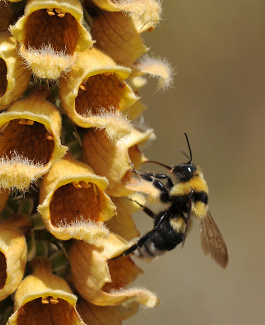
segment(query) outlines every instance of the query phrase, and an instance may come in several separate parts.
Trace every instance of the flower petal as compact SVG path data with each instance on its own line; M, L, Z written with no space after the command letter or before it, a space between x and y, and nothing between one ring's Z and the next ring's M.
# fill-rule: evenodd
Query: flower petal
M106 259L115 254L115 252L125 247L126 243L120 238L111 233L107 240L102 240L101 247L90 245L82 241L77 241L73 242L69 257L74 284L79 293L88 301L99 306L114 306L133 299L143 305L150 308L156 306L159 302L158 298L148 290L141 288L126 288L130 283L136 279L138 275L142 272L129 257L119 259L107 262Z
M31 74L29 70L24 69L23 62L21 58L17 53L16 44L15 38L11 36L10 32L0 33L0 110L7 108L10 104L17 100L25 91L27 89Z
M80 297L77 303L77 309L80 315L86 324L101 325L121 325L121 321L125 320L133 316L139 309L139 305L134 301L130 301L126 303L116 306L98 306L91 303Z
M128 241L133 239L134 238L139 236L139 234L138 230L137 230L132 217L131 218L131 214L140 209L140 206L131 201L128 197L112 197L112 200L115 205L117 209L117 215L112 218L106 222L107 227L111 230L110 231L115 233L121 236Z
M160 19L162 9L161 11L160 1L154 0L132 0L128 1L124 0L119 1L103 0L93 0L94 3L100 8L106 11L116 12L117 11L121 11L125 12L127 16L132 16L134 23L137 28L138 33L140 33L151 28L153 29L158 23Z
M83 26L83 11L79 0L32 0L27 3L24 16L19 19L15 25L10 27L10 30L16 39L20 44L19 52L20 54L36 76L40 78L55 79L59 78L62 73L68 71L75 60L76 56L76 51L81 51L87 49L92 46L93 42L89 33Z
M138 146L153 138L153 130L148 130L142 133L133 128L131 133L116 141L110 141L103 131L89 129L84 136L83 143L83 150L84 160L92 167L96 174L107 177L109 181L109 185L107 189L107 193L112 196L124 196L133 192L126 187L131 178L129 171L130 167L129 163L132 162L135 166L138 169L142 163L146 160L143 154L138 150Z
M22 282L18 288L15 295L15 313L9 318L8 325L34 323L46 323L72 325L85 325L75 309L77 298L73 293L65 280L53 274L51 270L51 262L47 259L41 258L37 258L32 262L33 274L26 277Z
M92 169L87 165L74 159L67 155L64 159L54 164L50 171L43 178L40 189L40 204L38 208L48 229L55 237L63 240L67 240L71 238L82 239L93 244L99 237L106 237L108 233L107 229L103 226L102 222L112 217L116 212L116 208L110 199L104 192L108 184L108 182L106 178L95 175Z
M108 56L95 48L78 53L76 61L71 71L67 76L60 79L60 96L63 107L70 118L79 126L86 128L92 127L103 128L109 129L113 128L113 124L117 125L118 112L123 110L129 107L139 99L132 90L124 81L130 74L131 70L127 68L118 65Z
M31 222L28 216L21 214L16 214L11 217L4 222L0 224L0 300L3 300L15 291L19 285L22 279L24 274L27 256L27 246L25 237L23 231L28 231L31 226Z
M129 67L143 54L147 52L148 48L144 45L140 36L136 29L132 18L122 12L110 12L102 10L98 10L93 20L92 36L96 41L96 47L97 47L107 53L116 63Z
M171 86L172 86L173 81L173 77L175 73L173 69L169 63L165 60L157 59L147 56L146 55L143 59L138 62L134 64L134 66L137 70L133 71L136 75L138 69L138 75L141 75L146 73L153 77L156 77L158 80L158 90L162 89L165 90Z
M44 99L45 92L37 91L26 99L17 101L5 112L0 115L0 129L1 133L0 142L0 186L4 188L16 188L20 190L27 190L31 183L36 181L40 177L47 172L54 162L64 156L67 148L61 145L60 139L61 133L61 120L60 115L56 107Z

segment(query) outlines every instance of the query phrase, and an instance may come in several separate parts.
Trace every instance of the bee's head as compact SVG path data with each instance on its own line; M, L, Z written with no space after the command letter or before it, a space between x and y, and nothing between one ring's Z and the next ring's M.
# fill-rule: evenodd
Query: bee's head
M185 181L193 177L193 176L197 169L196 166L191 163L185 163L183 164L179 164L172 167L171 172L175 174L178 180L183 181Z
M187 163L179 164L173 166L170 171L171 172L175 174L178 180L179 179L181 181L185 181L189 179L193 176L197 169L195 165L192 162L192 154L188 138L186 133L184 133L187 141L190 156L189 156L184 152L181 149L181 151L189 160Z

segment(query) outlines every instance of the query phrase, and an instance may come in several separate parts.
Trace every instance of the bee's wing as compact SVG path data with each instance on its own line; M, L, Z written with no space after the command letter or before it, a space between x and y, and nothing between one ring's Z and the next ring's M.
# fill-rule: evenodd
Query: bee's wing
M226 245L224 240L220 232L209 211L206 216L206 217L201 219L200 229L201 231L201 242L202 248L205 254L208 255L210 254L213 260L215 260L222 268L226 268L228 261L228 254Z

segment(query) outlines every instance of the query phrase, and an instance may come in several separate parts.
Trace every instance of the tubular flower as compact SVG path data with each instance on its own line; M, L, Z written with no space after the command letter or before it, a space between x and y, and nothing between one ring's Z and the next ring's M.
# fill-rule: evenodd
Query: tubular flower
M136 118L142 119L141 114L146 108L139 96L141 89L147 82L146 74L158 77L160 89L171 85L172 71L165 62L142 57L148 50L141 37L142 32L152 30L158 23L161 13L160 0L14 0L10 3L4 0L5 8L0 9L0 80L0 307L0 324L25 324L38 323L48 325L70 324L81 325L120 325L122 321L134 315L141 305L149 308L158 305L159 299L149 290L135 286L133 282L142 271L129 256L111 260L135 242L139 234L132 218L132 214L157 198L159 190L132 173L133 164L137 171L147 159L142 151L143 146L155 138L153 130L136 127Z
M18 54L16 50L16 43L15 38L10 36L12 35L8 32L0 33L0 110L7 108L10 104L16 100L24 93L28 86L30 78L30 72L23 67L23 62L21 58Z
M27 246L25 237L24 232L27 232L31 226L31 222L28 216L21 214L16 214L11 217L4 222L0 224L0 300L3 300L15 291L19 285L22 279L24 272L26 263L27 255Z
M161 12L160 2L153 0L112 1L106 0L85 0L85 6L93 19L92 36L96 41L96 46L103 50L113 58L115 62L127 66L131 66L135 61L139 57L143 54L149 50L143 43L139 34L145 30L152 28L154 28L159 21Z
M142 153L138 150L138 145L145 142L153 137L153 130L148 130L143 133L140 132L135 129L128 135L118 140L110 142L104 131L88 129L84 136L83 143L83 151L84 159L94 170L99 175L107 177L109 181L109 185L107 189L107 193L112 196L125 196L133 192L126 186L131 182L130 164L131 161L137 169L146 159ZM111 164L112 168L108 168Z
M78 0L29 0L25 8L25 15L19 19L15 25L10 27L11 32L20 44L19 51L20 54L32 71L38 78L55 79L59 78L62 73L66 72L70 69L76 58L76 51L82 51L92 46L93 42L89 33L83 26L83 13L81 5Z
M38 91L26 99L20 100L16 102L5 112L0 115L0 130L1 134L0 143L0 153L1 157L0 164L0 186L4 188L16 188L20 190L27 190L32 182L34 183L40 177L48 171L54 162L64 156L67 148L60 143L61 123L60 115L57 108L43 98L47 95L45 92Z
M77 58L71 72L67 76L60 79L60 96L62 105L66 112L73 122L79 126L86 128L93 127L100 128L104 128L110 137L115 137L119 134L123 135L129 132L128 123L122 121L119 116L119 112L129 107L136 102L138 98L132 90L124 81L130 74L131 70L127 68L118 65L108 56L95 48L93 48L77 54ZM117 121L121 121L119 125L121 129L118 133Z
M40 189L40 204L38 209L41 214L48 229L55 237L63 240L67 240L71 238L82 239L93 244L98 237L106 237L108 233L107 229L103 226L102 222L111 218L116 212L116 208L110 199L104 192L108 184L107 179L94 174L93 170L87 165L68 156L66 158L54 164L50 171L44 177Z
M74 294L65 280L53 274L51 268L51 264L49 260L42 258L37 258L32 262L33 274L28 276L22 281L17 290L15 296L15 313L9 318L8 325L31 324L38 323L42 324L46 323L55 325L59 324L74 325L85 325L81 318L76 311L76 306L77 298Z
M96 305L103 306L115 306L130 300L135 300L146 307L150 308L156 306L159 302L158 298L148 290L142 288L132 287L128 289L127 287L142 272L129 257L107 262L107 259L126 246L126 242L116 235L111 233L107 240L102 240L102 246L98 246L90 245L82 241L74 241L71 248L69 256L73 279L76 288L83 298Z

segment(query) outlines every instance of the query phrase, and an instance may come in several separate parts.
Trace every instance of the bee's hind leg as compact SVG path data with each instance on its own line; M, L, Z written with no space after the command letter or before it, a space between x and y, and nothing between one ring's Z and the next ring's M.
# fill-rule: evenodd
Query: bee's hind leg
M121 257L125 257L131 255L137 248L138 247L137 244L136 244L132 246L117 256L114 257L110 259L107 260L110 261L118 259Z

